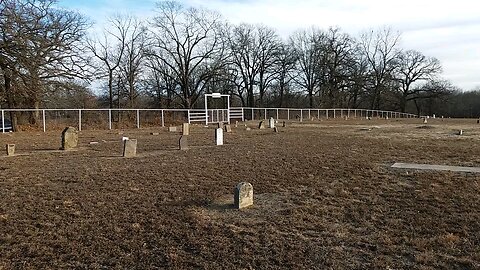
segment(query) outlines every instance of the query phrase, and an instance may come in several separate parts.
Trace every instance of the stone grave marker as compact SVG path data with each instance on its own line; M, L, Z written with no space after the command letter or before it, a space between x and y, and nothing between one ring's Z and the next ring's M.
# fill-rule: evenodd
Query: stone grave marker
M275 133L278 133L279 131L278 127L274 127L274 129L273 129Z
M62 144L61 149L64 150L69 150L74 148L77 147L78 143L78 131L73 127L68 127L64 129L62 133Z
M252 129L250 127L246 127L246 131L250 131Z
M269 128L274 128L275 126L275 121L273 117L272 116L269 120Z
M235 128L238 128L238 121L236 121L235 124Z
M123 157L135 157L136 155L137 144L137 140L135 139L129 139L124 141Z
M265 129L265 124L262 120L259 124L259 127L257 128L261 129Z
M168 132L177 132L177 127L176 126L172 126L171 127L170 126L168 130L170 131Z
M423 123L426 124L427 124L428 120L427 122L427 118L424 118Z
M217 128L215 133L215 137L216 145L223 145L223 129L221 128Z
M235 187L234 192L234 208L239 209L240 209L253 205L253 187L250 183L246 182L241 182Z
M188 144L188 136L184 136L186 135L182 136L181 136L179 140L179 150L187 150L189 149Z
M182 135L187 136L185 135L189 135L190 131L190 128L189 123L183 123L182 128Z
M226 133L231 133L232 131L232 129L230 125L228 124L224 126L224 129Z
M463 131L461 128L458 132L458 135L461 135L459 136L463 135Z
M160 132L151 132L150 135L155 135L155 136L160 134L158 133Z
M287 122L283 121L283 125L281 126L286 127L286 123Z
M224 127L224 123L222 122L218 122L217 127L218 128L219 128L223 129Z
M15 144L7 144L6 147L6 152L7 156L13 156L15 153Z

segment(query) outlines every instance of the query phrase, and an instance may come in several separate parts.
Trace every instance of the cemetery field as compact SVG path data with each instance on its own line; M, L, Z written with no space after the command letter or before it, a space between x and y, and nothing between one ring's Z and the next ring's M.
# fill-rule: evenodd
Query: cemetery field
M2 148L8 143L16 145L16 156L6 157L3 149L0 155L0 269L319 269L480 269L480 174L443 171L421 171L389 168L397 162L480 167L480 125L474 120L429 119L426 125L420 119L390 120L337 120L290 122L276 134L270 129L257 130L258 121L246 123L253 129L247 132L243 122L230 133L224 133L225 146L214 146L214 127L192 126L188 140L190 150L178 151L179 133L168 132L167 128L100 131L87 130L79 132L79 147L70 151L59 151L61 131L0 134L0 144ZM239 210L233 209L233 188L242 181L250 182L254 189L254 206ZM138 140L137 157L122 158L122 135ZM463 136L457 135L459 129L463 130Z

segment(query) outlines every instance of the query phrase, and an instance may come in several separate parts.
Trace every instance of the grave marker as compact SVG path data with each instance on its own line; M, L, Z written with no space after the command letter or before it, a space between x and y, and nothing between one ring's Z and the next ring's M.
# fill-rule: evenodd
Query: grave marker
M189 149L188 144L188 136L181 136L179 140L179 150L187 150Z
M185 135L189 135L190 131L190 128L189 123L183 123L182 128L182 135L187 136Z
M237 185L234 190L234 208L239 209L240 209L253 205L253 187L250 183L246 182L242 182Z
M216 145L223 145L223 129L221 128L217 128L215 133L215 137Z
M231 133L232 131L231 126L228 124L224 126L224 129L226 133Z
M62 133L62 144L61 149L64 150L69 150L74 148L77 147L78 143L78 131L73 127L68 127L64 129Z
M223 129L224 127L224 123L222 122L218 122L217 128L219 128Z
M261 129L265 129L265 124L262 120L259 124L259 127L257 128Z
M424 118L423 123L426 124L427 124L428 120L427 122L427 118Z
M283 125L281 125L285 128L286 127L286 123L287 122L283 121Z
M6 152L7 156L13 156L15 153L15 144L7 144L6 147Z
M272 116L269 120L269 128L274 128L275 126L275 121L273 117Z
M168 130L170 131L168 132L177 132L177 127L176 126L172 126L171 127L170 126Z
M276 133L280 132L279 131L278 127L274 127L274 132Z
M127 158L131 157L135 157L136 155L137 144L137 140L135 139L128 139L124 141L123 157L127 157Z

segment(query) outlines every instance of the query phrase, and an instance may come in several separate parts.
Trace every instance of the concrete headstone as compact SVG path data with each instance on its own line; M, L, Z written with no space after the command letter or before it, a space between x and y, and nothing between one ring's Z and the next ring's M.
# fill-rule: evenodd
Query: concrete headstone
M259 124L258 128L261 129L265 129L265 124L262 120Z
M125 140L124 142L123 157L134 157L136 156L137 144L137 140L135 139L128 139L130 140Z
M188 136L184 136L186 135L182 136L181 136L179 140L179 150L187 150L189 149L188 144Z
M169 127L169 132L177 132L177 127L176 126L173 126Z
M269 128L274 128L275 126L275 121L273 117L272 116L269 120Z
M281 126L286 127L286 123L287 122L283 121L283 125Z
M458 135L463 135L463 130L461 128L458 132Z
M232 131L232 129L230 125L228 124L224 126L224 129L226 133L231 133Z
M428 120L427 122L427 118L424 118L423 123L426 124L427 124Z
M216 145L223 145L223 129L221 128L217 128L215 133L215 137Z
M7 144L6 147L6 152L7 156L13 156L15 153L15 144Z
M189 123L183 123L182 128L182 135L189 135L190 131L190 128Z
M253 187L250 183L246 182L242 182L237 185L234 190L234 208L239 209L240 209L253 205Z
M78 130L73 127L68 127L64 129L62 133L62 144L61 149L64 150L69 150L74 148L77 147L78 143Z
M280 132L279 131L278 127L274 127L274 132L276 133Z

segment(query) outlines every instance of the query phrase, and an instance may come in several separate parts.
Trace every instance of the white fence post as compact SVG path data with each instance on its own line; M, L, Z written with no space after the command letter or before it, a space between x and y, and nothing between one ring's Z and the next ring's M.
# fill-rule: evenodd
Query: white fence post
M140 110L137 109L136 112L137 128L138 130L140 127Z
M110 108L108 111L109 125L109 130L113 129L112 128L112 113Z
M45 109L43 109L42 112L42 116L43 128L43 132L46 132L46 120Z
M276 118L278 121L279 117L279 110L277 107L276 112Z
M164 111L162 108L161 113L161 119L162 127L166 126L165 125L164 118Z
M266 121L267 117L267 109L264 109L264 118Z
M80 132L82 130L81 119L82 118L81 109L79 109L78 112L79 124L78 122L79 130Z
M5 123L4 110L1 111L2 119L2 133L5 133Z

